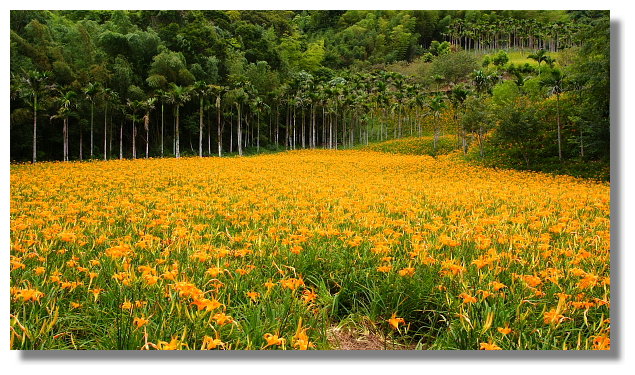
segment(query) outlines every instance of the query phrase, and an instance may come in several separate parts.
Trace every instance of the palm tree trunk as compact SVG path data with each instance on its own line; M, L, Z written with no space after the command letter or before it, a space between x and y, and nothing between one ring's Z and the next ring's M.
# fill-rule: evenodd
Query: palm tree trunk
M104 111L104 160L107 160L107 147L106 149L107 143L107 106L106 104Z
M396 139L397 137L397 128L395 125L395 111L393 110L391 110L392 114L391 115L391 124L393 128L393 139Z
M290 113L291 111L288 104L287 105L287 113L284 130L284 146L285 150L289 150L289 130L291 123Z
M241 109L241 105L239 102L238 107L238 120L237 137L237 141L239 156L242 156L242 128Z
M79 140L79 160L82 161L83 159L83 150L82 146L83 140L82 128L81 121L79 123L79 131L80 135Z
M293 111L293 127L292 138L293 136L292 143L292 149L294 150L296 149L295 145L296 147L296 107L294 104Z
M136 126L134 118L133 119L132 126L133 124L132 133L132 155L133 159L136 159Z
M37 157L37 95L34 95L33 116L33 153L32 157L33 163L36 163Z
M179 105L176 106L175 133L175 154L176 158L180 158L180 149L179 128Z
M94 108L94 104L91 100L91 126L90 145L91 145L90 150L90 157L92 160L93 156L93 120ZM81 156L80 159L81 161Z
M322 126L322 133L321 146L323 149L325 145L326 133L326 123L325 110L325 106L323 102L322 105L322 122L321 120Z
M380 124L380 136L379 140L382 141L383 141L385 132L384 127L386 120L386 107L382 108L382 114Z
M557 99L557 128L558 144L558 148L559 160L562 161L561 139L561 126L560 122L559 103L559 94L556 95Z
M275 141L276 149L278 149L279 145L279 108L278 104L276 104L275 125Z
M149 126L146 126L145 131L146 129L146 141L145 156L146 160L149 156Z
M338 129L337 118L337 105L334 114L334 143L333 145L336 150L338 149L338 132L337 127Z
M113 136L114 132L113 131L113 117L112 112L113 112L112 110L109 116L110 121L109 130L110 130L109 133L108 139L109 138L108 145L108 149L111 153L112 152L112 148Z
M200 99L199 120L199 157L203 157L203 147L202 149L203 141L203 97L201 94Z
M119 159L121 160L123 157L123 120L120 124L120 130L119 149Z
M230 107L230 146L230 153L233 153L233 112Z
M333 149L333 118L331 113L329 113L329 149Z
M312 148L316 148L317 139L316 128L316 119L315 108L316 107L312 106Z
M218 154L220 158L222 155L222 138L221 117L220 96L219 98L218 96L216 104L217 112L217 132Z
M67 139L68 125L68 118L64 118L63 123L63 161L68 161L68 143Z
M303 150L305 148L306 148L305 142L306 138L306 134L305 117L305 111L303 106L302 108L301 114L302 118L301 132L302 142L301 141Z
M342 112L342 118L341 122L342 126L342 146L345 147L347 138L347 133L346 112L345 108Z
M580 156L583 157L584 157L584 145L583 140L582 127L580 127Z
M438 120L437 116L435 115L434 133L434 137L433 148L436 154L437 145L438 137L439 137L438 126L437 120Z
M162 99L161 104L161 157L165 156L164 155L164 104Z

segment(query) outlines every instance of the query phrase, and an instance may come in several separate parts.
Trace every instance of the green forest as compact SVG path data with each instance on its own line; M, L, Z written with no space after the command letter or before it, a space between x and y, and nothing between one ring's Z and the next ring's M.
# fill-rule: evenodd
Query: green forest
M66 161L98 159L244 155L307 148L355 148L395 139L415 137L430 139L429 154L456 152L471 161L489 166L571 174L577 176L608 179L610 134L610 20L608 11L435 11L426 10L338 11L197 11L121 11L68 10L62 11L10 11L10 153L13 162Z

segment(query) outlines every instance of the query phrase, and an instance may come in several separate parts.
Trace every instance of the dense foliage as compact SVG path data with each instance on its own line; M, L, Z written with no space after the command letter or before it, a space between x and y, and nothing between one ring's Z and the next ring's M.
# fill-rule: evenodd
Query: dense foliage
M479 159L490 164L526 169L558 170L563 163L609 165L609 101L610 34L608 12L595 11L11 11L11 158L16 161L102 159L235 153L315 147L338 148L409 136L457 134L458 149L478 148Z

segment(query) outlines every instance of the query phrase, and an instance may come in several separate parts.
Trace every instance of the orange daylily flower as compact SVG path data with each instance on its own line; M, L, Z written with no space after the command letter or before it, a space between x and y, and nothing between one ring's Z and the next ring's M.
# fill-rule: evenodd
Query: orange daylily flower
M391 317L387 321L394 329L398 329L399 324L405 324L405 320L404 319L400 317L396 317L396 313L393 313Z
M502 350L499 346L493 343L480 343L480 349L483 350Z
M133 324L137 329L149 323L149 320L142 317L135 317L133 320Z
M463 299L462 303L464 304L473 303L477 302L477 299L474 297L466 293L461 293L458 297Z
M267 344L264 348L275 345L278 346L285 345L283 344L287 341L283 338L281 338L277 335L275 335L268 333L264 334L264 338L267 342Z
M221 348L225 346L224 342L218 338L213 338L209 336L204 336L202 345L201 350L210 350L215 349L219 346Z
M254 302L260 297L260 293L253 291L248 291L250 292L246 292L246 295Z

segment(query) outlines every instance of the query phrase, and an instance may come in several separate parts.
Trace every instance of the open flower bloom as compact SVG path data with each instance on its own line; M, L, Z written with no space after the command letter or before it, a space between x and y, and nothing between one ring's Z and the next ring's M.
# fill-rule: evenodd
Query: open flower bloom
M154 347L158 350L180 350L185 347L186 348L187 348L187 344L183 343L179 340L176 338L172 338L170 342L163 341L159 341L157 345Z
M30 301L39 301L44 295L45 294L35 289L18 289L16 293L14 295L16 299L19 299L25 301L25 302Z
M501 334L506 335L512 332L511 328L506 324L505 327L498 327L497 329Z
M493 343L480 343L480 349L483 350L502 350L499 346Z
M269 333L264 334L264 338L267 342L267 344L265 347L276 345L277 346L283 345L287 341L283 338L281 338L277 335L274 335Z
M149 320L142 317L135 317L133 321L133 323L137 329L145 325L149 322Z
M399 324L405 324L405 320L404 319L400 317L396 317L396 313L393 313L391 317L387 320L391 326L395 329L398 329Z
M208 350L215 349L219 347L224 347L225 343L221 340L218 338L213 338L209 336L205 336L203 339L203 344L201 348L201 350Z
M260 293L254 291L250 291L245 294L254 302L260 297Z
M302 328L302 318L300 318L298 323L298 327L295 334L292 338L292 344L294 348L301 350L306 350L315 346L314 344L309 341L309 338L306 332L308 328Z
M461 293L458 297L463 299L462 303L465 304L478 302L476 301L478 300L474 297L466 293Z

